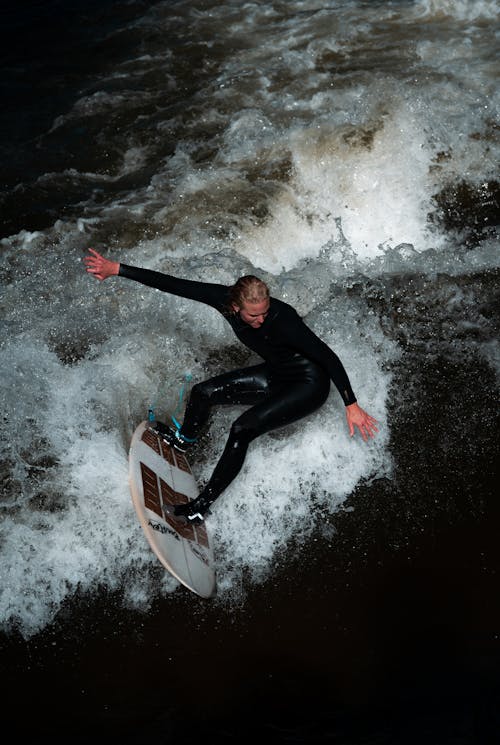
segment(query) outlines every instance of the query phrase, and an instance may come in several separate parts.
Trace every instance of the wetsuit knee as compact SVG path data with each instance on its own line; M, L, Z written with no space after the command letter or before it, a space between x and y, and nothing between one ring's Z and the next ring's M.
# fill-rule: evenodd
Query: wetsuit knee
M247 445L260 434L259 430L257 417L253 416L249 413L247 413L240 417L232 424L230 432L230 440L234 443L233 447L237 444L243 445Z
M191 390L190 397L191 398L199 400L202 399L208 399L210 395L210 391L207 388L206 383L200 382L193 385Z

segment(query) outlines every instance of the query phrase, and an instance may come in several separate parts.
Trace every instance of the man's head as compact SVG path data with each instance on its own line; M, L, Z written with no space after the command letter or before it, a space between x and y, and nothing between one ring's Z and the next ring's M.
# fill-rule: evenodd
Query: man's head
M269 311L270 302L269 295L269 290L267 286L263 281L252 275L248 275L240 277L231 289L230 296L230 303L232 311L240 314L241 319L253 328L259 328L264 321Z

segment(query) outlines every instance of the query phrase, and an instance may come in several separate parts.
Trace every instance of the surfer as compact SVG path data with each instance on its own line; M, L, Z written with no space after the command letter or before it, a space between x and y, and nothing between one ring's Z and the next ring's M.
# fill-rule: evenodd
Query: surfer
M208 420L211 407L219 404L246 405L250 407L233 422L225 448L206 486L195 500L175 507L175 516L193 523L201 522L213 503L236 476L242 467L249 444L260 435L303 418L322 406L329 395L330 381L334 383L345 405L347 423L351 437L357 428L365 442L378 431L377 421L360 407L354 394L347 374L339 358L303 321L291 305L270 296L266 283L253 275L241 276L233 286L188 280L106 259L94 249L89 249L90 254L84 258L87 271L101 281L113 276L121 276L168 293L207 304L223 314L239 340L264 360L261 364L230 371L194 385L187 404L183 423L175 431L158 424L162 435L175 447L184 452L189 449Z

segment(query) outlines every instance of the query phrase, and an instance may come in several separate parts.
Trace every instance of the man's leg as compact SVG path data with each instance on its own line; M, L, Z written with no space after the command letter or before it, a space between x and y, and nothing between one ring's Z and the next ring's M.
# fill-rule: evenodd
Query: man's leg
M260 435L298 420L311 413L322 405L328 396L330 383L326 374L312 381L301 383L291 383L273 390L269 388L264 400L258 403L244 413L233 423L227 443L208 483L199 496L189 504L176 509L176 514L204 514L218 497L234 479L243 465L250 442Z
M204 381L193 386L186 408L183 424L176 430L157 422L154 428L170 445L184 452L188 451L190 447L196 440L199 433L208 420L212 406L223 404L227 405L236 404L251 405L263 400L267 394L268 388L268 377L267 364L263 364L234 370Z
M180 434L189 440L195 439L208 420L211 408L215 405L252 405L264 399L268 390L268 380L267 367L264 363L256 366L234 370L204 381L193 386L186 408L183 424L180 429Z

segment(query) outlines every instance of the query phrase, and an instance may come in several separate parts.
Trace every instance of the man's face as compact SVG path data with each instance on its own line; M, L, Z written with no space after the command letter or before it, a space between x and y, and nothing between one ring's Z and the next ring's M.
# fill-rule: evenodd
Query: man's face
M263 323L269 311L270 303L269 298L267 298L257 303L250 303L244 302L241 307L235 305L234 308L239 313L242 320L253 328L259 328Z

